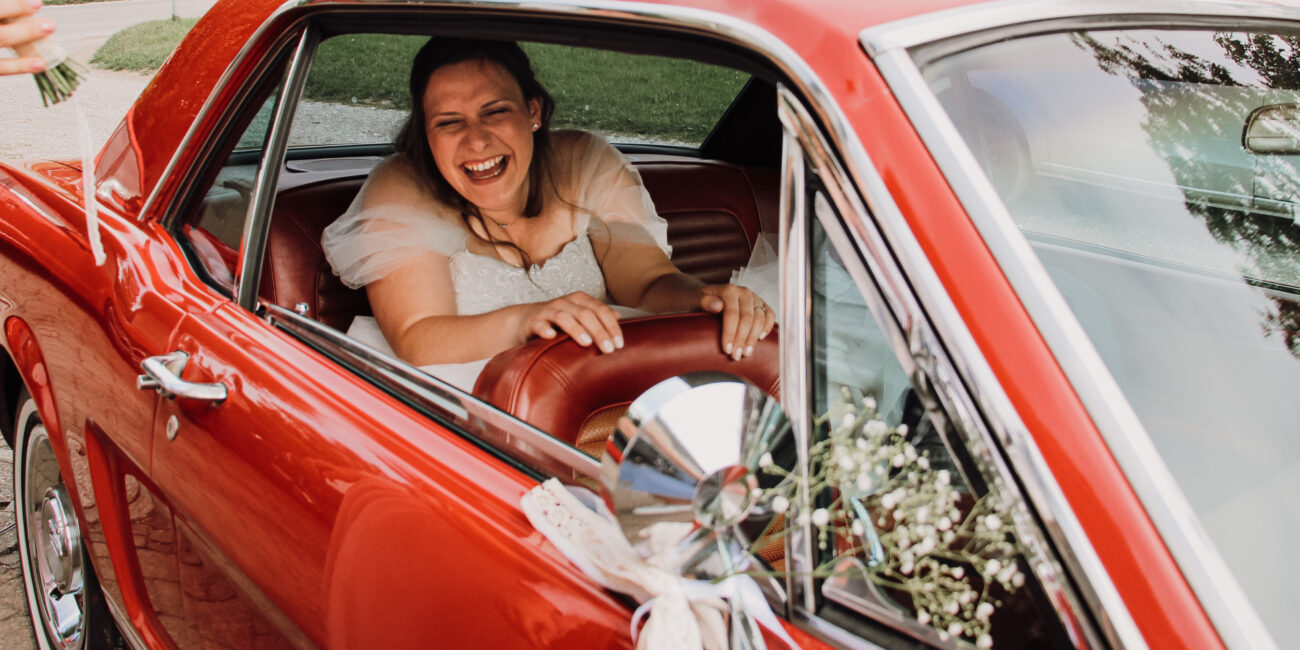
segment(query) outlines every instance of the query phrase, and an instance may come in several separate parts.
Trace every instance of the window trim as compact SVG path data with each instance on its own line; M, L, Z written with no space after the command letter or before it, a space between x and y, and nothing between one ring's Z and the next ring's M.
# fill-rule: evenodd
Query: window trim
M576 448L469 395L435 377L361 343L332 328L277 305L262 303L261 308L270 325L285 332L351 371L361 379L374 384L403 403L431 417L434 421L538 479L553 476L568 484L593 485L599 480L601 462L580 452Z
M1012 442L1005 434L996 438L931 322L930 316L909 288L912 284L877 227L877 216L862 203L829 145L798 98L784 88L779 89L781 119L803 150L804 165L822 178L829 204L837 215L812 214L820 223L894 351L896 357L909 376L925 378L929 386L916 386L937 398L950 426L979 470L1015 507L1013 514L1022 543L1028 548L1025 557L1066 629L1076 641L1091 646L1101 645L1098 634L1116 639L1105 623L1108 614L1086 606L1061 567L1059 555L1049 541L1051 529L1038 526L1034 513L1049 523L1059 514L1042 512L1043 499L1028 499L1004 455ZM828 583L822 590L835 602L906 634L915 635L908 627L877 618L879 614L857 608L845 599L834 599L834 587ZM793 389L804 395L810 395L811 387L806 369ZM942 292L938 305L927 305L940 312L955 308ZM877 195L888 212L898 211L887 193ZM1087 613L1094 613L1103 621L1100 631L1093 626ZM1027 490L1045 489L1029 477ZM812 277L809 268L799 286L807 286ZM981 356L965 361L988 366ZM813 317L806 310L798 316L807 321ZM971 336L958 319L961 335ZM913 238L906 243L919 247ZM783 387L791 385L783 376ZM944 434L944 444L952 444Z

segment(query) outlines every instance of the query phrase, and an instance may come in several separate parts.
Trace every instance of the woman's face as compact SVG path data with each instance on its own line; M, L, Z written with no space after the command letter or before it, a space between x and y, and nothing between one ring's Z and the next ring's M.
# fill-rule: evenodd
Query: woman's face
M521 88L505 68L493 62L467 61L438 68L431 76L423 97L428 141L436 166L450 185L484 214L507 224L520 216L526 201L528 171L533 155L533 124L540 120L539 100L525 101Z

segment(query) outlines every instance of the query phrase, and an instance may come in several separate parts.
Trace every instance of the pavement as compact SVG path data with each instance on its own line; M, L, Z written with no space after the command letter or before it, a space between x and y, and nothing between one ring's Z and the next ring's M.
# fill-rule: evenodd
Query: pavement
M79 155L80 147L75 111L80 107L89 122L93 147L96 152L149 80L149 75L91 70L90 78L77 95L77 107L67 103L48 109L41 106L34 82L26 75L0 78L0 157L21 158ZM55 37L75 60L86 62L110 36L127 27L143 22L178 17L200 17L216 0L120 0L111 2L45 7L40 15L53 19L57 26ZM7 504L0 508L0 648L7 650L34 650L36 646L24 596L15 531L8 526L14 522L13 499L12 451L0 440L0 504Z
M138 73L100 70L86 66L88 75L71 100L47 108L42 105L36 85L29 75L0 76L0 159L80 158L82 147L79 121L83 116L88 126L90 151L98 151L152 77ZM56 22L53 38L77 61L86 63L109 37L127 27L144 22L169 19L173 14L183 18L200 17L216 0L174 0L136 0L120 0L110 2L44 7L39 14ZM0 56L8 56L7 48L0 48Z

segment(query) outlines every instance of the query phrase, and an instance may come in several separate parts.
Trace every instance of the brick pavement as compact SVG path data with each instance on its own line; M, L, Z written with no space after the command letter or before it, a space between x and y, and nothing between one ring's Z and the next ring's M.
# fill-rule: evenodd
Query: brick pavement
M32 650L36 647L24 597L15 530L9 530L0 535L0 646L8 650ZM12 451L0 441L0 501L12 502ZM14 522L14 511L9 507L0 511L0 531Z

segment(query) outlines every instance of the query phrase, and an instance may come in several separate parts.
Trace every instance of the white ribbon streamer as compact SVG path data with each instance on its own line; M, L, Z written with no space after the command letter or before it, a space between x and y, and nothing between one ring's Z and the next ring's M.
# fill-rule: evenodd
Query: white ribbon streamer
M727 639L723 613L730 610L725 601L735 601L743 611L794 649L799 647L782 627L756 582L750 576L732 576L717 583L687 579L654 566L656 557L642 558L623 535L597 496L580 488L567 488L555 479L550 479L523 495L521 508L531 523L589 578L606 588L628 594L641 603L630 622L632 638L640 650L676 650L682 648L726 649ZM643 617L646 621L639 634L637 630Z
M77 95L73 94L72 102L80 130L80 143L82 159L82 177L87 235L92 254L96 265L101 267L106 260L100 233L94 169L94 153L90 129Z

